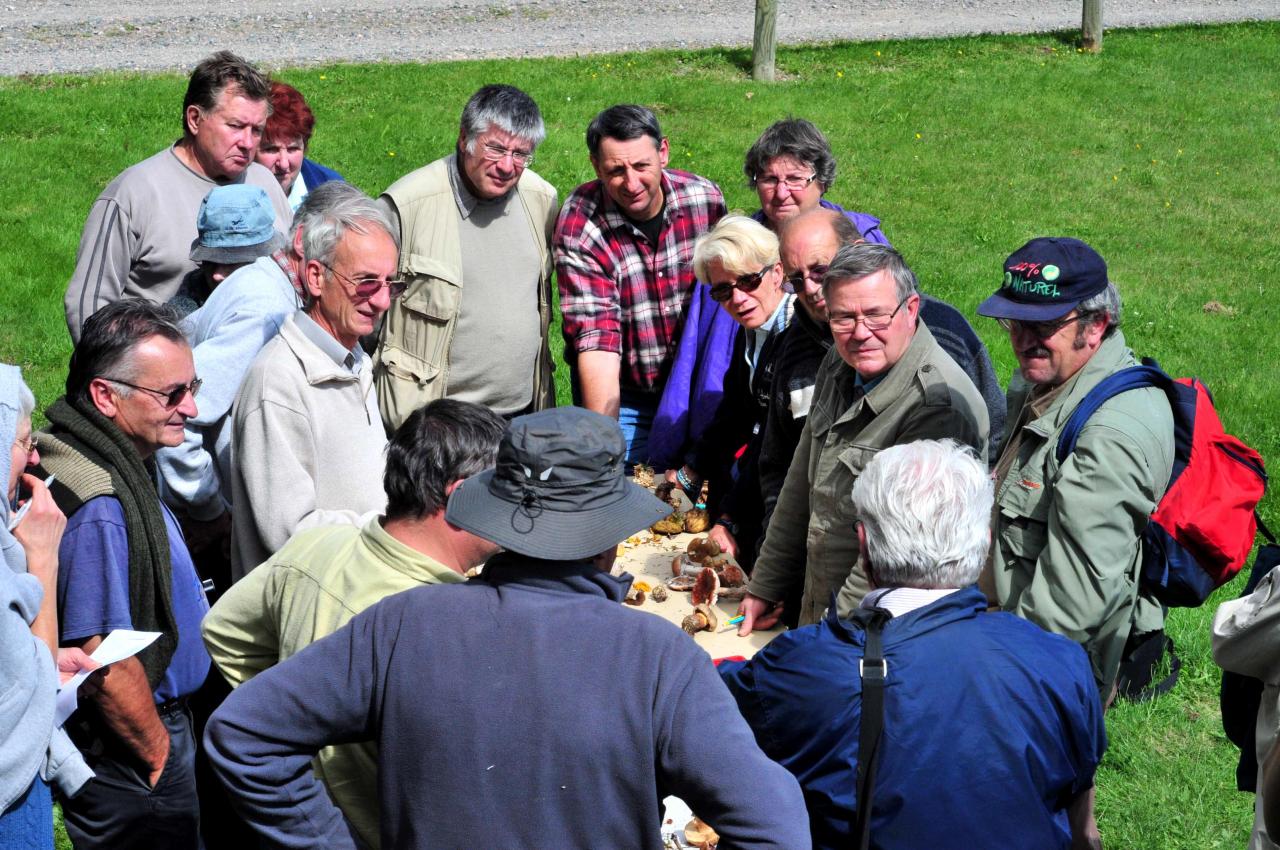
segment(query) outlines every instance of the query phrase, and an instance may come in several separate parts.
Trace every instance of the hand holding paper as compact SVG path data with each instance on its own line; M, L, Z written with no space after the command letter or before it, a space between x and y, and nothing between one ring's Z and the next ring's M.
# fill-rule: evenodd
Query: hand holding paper
M55 714L55 725L61 726L76 709L77 701L77 692L83 682L99 667L104 667L137 654L157 639L161 633L119 629L111 632L101 643L91 655L86 657L80 651L80 656L95 662L92 668L85 666L72 656L67 656L68 668L63 666L63 651L59 652L59 666L60 678L65 673L74 673L62 685L58 693Z

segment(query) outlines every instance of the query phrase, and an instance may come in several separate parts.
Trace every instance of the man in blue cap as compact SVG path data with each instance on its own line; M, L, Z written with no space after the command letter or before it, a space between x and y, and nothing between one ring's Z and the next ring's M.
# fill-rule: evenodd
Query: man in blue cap
M997 319L1007 331L1025 383L1009 392L1007 441L997 462L992 557L982 583L992 603L1080 643L1088 653L1104 705L1113 698L1123 659L1142 645L1164 647L1161 605L1139 587L1143 528L1169 483L1173 460L1173 417L1165 394L1157 388L1144 388L1122 393L1105 402L1086 422L1073 452L1059 463L1055 452L1062 429L1085 395L1104 378L1138 362L1120 330L1121 300L1102 257L1089 245L1072 238L1035 238L1006 259L1002 287L978 307L978 314Z
M311 758L328 742L378 741L382 847L660 847L663 794L676 794L720 833L721 846L779 850L809 846L808 819L797 780L762 753L709 659L682 631L660 618L621 606L632 576L609 574L620 541L671 512L668 506L625 478L625 442L616 420L578 408L557 408L513 419L498 448L497 467L466 479L450 494L446 521L505 548L471 582L407 590L368 608L341 629L241 685L215 714L205 735L212 763L266 847L355 848L349 828L311 772Z

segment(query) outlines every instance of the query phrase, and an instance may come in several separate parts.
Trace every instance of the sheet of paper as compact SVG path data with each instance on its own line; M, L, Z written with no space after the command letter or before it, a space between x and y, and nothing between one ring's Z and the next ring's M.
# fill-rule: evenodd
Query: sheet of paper
M137 654L160 637L161 632L148 632L119 629L111 632L90 656L104 667ZM81 671L68 680L60 689L57 696L55 715L55 726L61 726L77 707L77 689L93 671Z

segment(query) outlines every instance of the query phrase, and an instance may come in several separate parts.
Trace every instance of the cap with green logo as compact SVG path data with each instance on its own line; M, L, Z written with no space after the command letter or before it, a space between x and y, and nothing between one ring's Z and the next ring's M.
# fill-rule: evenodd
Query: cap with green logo
M1084 242L1073 238L1039 237L1029 241L1011 255L1004 263L1004 276L1001 288L978 307L977 314L989 317L1029 321L1050 321L1066 315L1080 303L1104 290L1108 282L1106 263L1096 251Z

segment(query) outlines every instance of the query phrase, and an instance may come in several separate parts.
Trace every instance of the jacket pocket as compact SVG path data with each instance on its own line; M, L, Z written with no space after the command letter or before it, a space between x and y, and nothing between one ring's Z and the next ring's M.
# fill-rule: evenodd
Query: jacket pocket
M380 349L374 372L374 382L382 419L389 429L397 428L417 407L443 394L443 388L432 387L442 373L440 367L399 348L386 344Z
M388 321L384 342L439 370L446 366L452 326L460 310L462 295L461 287L436 261L417 255L411 255L403 262L409 283L405 293L388 312Z
M1006 563L1011 565L1021 563L1026 570L1031 570L1047 542L1048 516L1050 505L1043 483L1027 477L1007 482L998 502L1001 519L1000 542Z
M839 522L845 525L850 525L855 521L856 515L852 500L852 488L854 482L879 451L873 447L853 445L843 449L837 454L837 463L832 475L831 485Z

